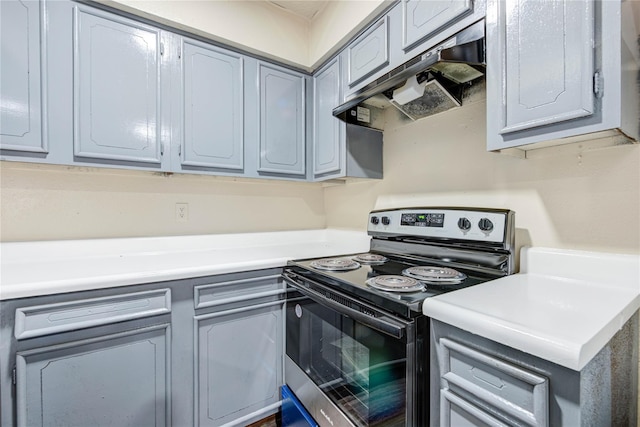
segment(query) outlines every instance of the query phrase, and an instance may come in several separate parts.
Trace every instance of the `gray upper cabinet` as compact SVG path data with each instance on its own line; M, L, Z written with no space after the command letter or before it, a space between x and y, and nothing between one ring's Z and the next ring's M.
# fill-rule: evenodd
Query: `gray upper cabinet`
M43 78L41 71L40 24L41 16L40 3L36 1L0 1L0 149L32 153L38 153L42 156L48 152L46 140L42 131L43 119L41 98Z
M593 52L594 18L593 4L591 0L573 1L536 2L512 0L498 3L498 15L500 30L498 47L503 49L503 62L497 72L504 77L502 82L505 96L503 133L515 131L567 120L592 114L594 110L593 78L594 74ZM544 31L540 28L540 18L544 17Z
M181 78L180 107L182 123L180 127L182 140L176 153L180 166L172 168L179 170L197 169L230 171L238 173L243 171L244 163L243 56L190 39L180 38L182 57L180 62L181 68L180 72Z
M314 104L313 127L313 141L314 153L313 170L314 178L322 175L339 173L342 168L342 164L344 140L344 123L333 116L332 110L340 104L340 58L336 57L320 72L313 78Z
M403 49L408 50L418 43L423 41L431 36L436 32L456 20L472 11L472 4L471 0L444 0L440 1L426 0L402 0L402 45Z
M389 64L390 49L389 42L390 20L389 16L385 16L376 23L347 47L348 74L347 81L349 86L353 86Z
M160 30L131 20L80 5L75 5L73 37L74 55L73 80L74 106L73 114L74 128L74 156L83 158L112 160L130 162L160 164L162 154L160 124L160 63Z
M257 170L259 174L270 174L305 177L306 167L306 137L305 78L302 74L266 63L258 61L259 127L259 157Z
M487 131L488 149L496 150L513 147L532 148L558 143L575 141L571 137L589 138L589 134L600 132L595 138L617 135L625 135L637 141L639 130L639 91L637 85L638 60L630 53L637 49L636 35L625 41L628 32L623 26L630 21L621 18L621 9L629 6L617 2L585 0L571 0L547 2L516 0L490 0L487 5L487 106Z

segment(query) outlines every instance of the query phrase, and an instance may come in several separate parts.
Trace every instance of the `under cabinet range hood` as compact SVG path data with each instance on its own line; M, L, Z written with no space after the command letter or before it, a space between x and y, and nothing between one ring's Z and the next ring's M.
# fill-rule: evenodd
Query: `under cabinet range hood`
M333 115L348 123L375 128L382 130L382 126L377 124L379 111L391 105L399 110L411 120L417 120L461 105L471 86L480 81L485 72L485 21L481 20L466 28L450 38L393 70L351 95L347 101L333 110Z

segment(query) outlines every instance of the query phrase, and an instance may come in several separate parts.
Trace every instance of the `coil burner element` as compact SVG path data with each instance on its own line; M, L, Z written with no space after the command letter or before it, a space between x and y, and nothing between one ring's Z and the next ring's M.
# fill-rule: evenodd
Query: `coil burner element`
M390 292L418 292L424 290L424 285L418 281L409 277L394 275L382 275L374 277L367 280L365 284L377 289Z
M361 254L357 255L352 259L362 264L373 265L377 265L385 263L388 259L382 255L370 253Z
M445 267L429 266L417 266L408 268L402 271L403 275L413 278L425 283L436 285L456 285L462 283L467 277L465 274L453 269Z
M314 261L313 260L310 264L311 267L316 268L320 270L335 271L345 271L354 270L360 267L359 263L351 259L345 258L328 258Z

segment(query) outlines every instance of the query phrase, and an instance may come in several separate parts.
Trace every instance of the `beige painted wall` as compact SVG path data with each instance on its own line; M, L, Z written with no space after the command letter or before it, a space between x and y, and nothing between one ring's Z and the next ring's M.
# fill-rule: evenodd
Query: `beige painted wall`
M324 228L325 222L322 187L318 185L291 182L247 180L187 175L166 175L147 172L27 164L23 163L1 162L0 167L0 241L47 240L229 233ZM189 217L188 222L176 222L175 203L188 203Z
M590 151L575 146L540 150L534 158L525 160L501 154L487 152L485 148L485 101L481 101L400 127L394 115L387 114L388 121L384 136L384 180L377 182L355 182L329 187L324 191L328 226L365 229L366 215L370 209L407 206L437 206L442 205L510 208L516 212L517 244L640 254L640 145L622 146Z

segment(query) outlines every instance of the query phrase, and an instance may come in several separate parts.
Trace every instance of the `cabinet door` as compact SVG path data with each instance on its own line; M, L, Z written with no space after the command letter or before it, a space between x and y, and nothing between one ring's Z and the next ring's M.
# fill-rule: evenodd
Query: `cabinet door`
M348 85L352 86L389 64L389 18L385 16L381 19L365 33L347 47L348 69Z
M305 175L305 100L304 96L305 84L304 77L300 74L263 63L259 63L259 113L260 117L259 158L258 172L293 175Z
M217 426L227 423L279 402L279 389L282 384L283 331L282 301L195 317L196 356L195 367L195 415L196 425L205 426Z
M9 0L0 2L0 150L16 150L24 152L47 153L47 145L42 130L42 117L41 84L43 76L41 72L40 27L40 3L36 1Z
M169 343L170 331L167 324L102 337L21 352L16 356L17 394L17 417L19 426L63 425L68 426L165 426L169 424Z
M75 7L74 34L74 155L85 158L154 163L159 164L161 160L160 125L160 30L134 21L79 5Z
M181 105L183 112L183 137L181 162L182 166L191 166L241 171L244 165L243 134L243 59L240 55L184 38L182 42L182 77Z
M333 109L340 104L340 63L337 56L327 67L314 77L314 157L313 170L314 176L329 174L339 174L342 168L345 147L344 140L344 124L332 114Z
M437 31L453 21L472 11L472 5L471 0L402 0L403 27L403 34L402 45L405 50L409 49L414 45L432 35Z
M489 56L498 63L489 63L487 68L492 70L491 79L500 79L493 82L502 92L498 101L501 106L502 120L500 134L529 129L591 115L594 111L593 81L594 77L594 21L593 0L540 1L524 0L495 1L495 10L487 15L497 14L497 25L495 38L488 32L488 48L499 49L495 56Z

